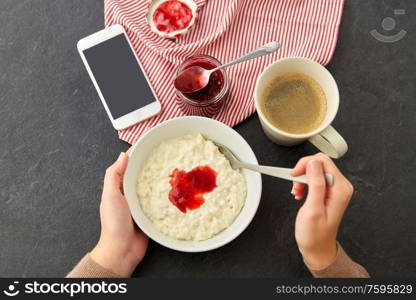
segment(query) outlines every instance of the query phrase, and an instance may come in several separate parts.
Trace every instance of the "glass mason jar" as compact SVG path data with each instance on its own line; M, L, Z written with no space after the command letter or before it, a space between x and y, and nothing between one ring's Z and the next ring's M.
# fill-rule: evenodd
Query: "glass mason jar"
M215 116L219 111L226 99L228 90L229 82L225 69L221 69L211 74L208 85L202 89L191 93L183 93L177 89L176 90L177 95L176 100L180 108L185 114L209 117ZM193 66L200 66L206 69L212 69L222 64L216 59L208 55L196 55L186 59L177 69L176 76L184 70Z

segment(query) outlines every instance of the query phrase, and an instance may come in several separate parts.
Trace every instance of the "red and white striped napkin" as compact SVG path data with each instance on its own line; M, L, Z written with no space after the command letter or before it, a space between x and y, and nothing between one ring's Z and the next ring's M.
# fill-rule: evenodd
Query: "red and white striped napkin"
M228 62L268 42L276 40L281 43L281 49L275 53L236 65L227 69L230 80L229 94L227 100L219 112L214 118L233 127L255 112L253 93L256 79L265 67L279 58L294 56L309 58L325 65L330 61L336 46L338 31L345 0L197 0L198 10L198 20L186 35L174 40L163 39L151 31L147 23L146 16L150 0L104 0L105 26L120 24L124 26L131 41L155 91L162 104L162 110L160 114L125 130L119 131L119 138L132 144L146 131L159 123L168 119L185 115L180 110L175 101L176 94L172 83L177 66L188 57L195 54L206 54L216 57L222 62Z

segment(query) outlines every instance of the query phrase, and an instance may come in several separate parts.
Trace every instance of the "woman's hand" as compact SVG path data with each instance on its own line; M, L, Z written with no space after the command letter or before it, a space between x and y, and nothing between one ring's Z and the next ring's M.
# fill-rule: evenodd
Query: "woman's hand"
M116 274L123 277L129 277L146 253L148 241L147 237L134 223L131 217L127 201L123 193L122 180L128 161L128 155L122 152L116 162L106 170L103 190L100 208L101 228L101 233L99 241L94 249L90 253L92 259L102 266Z
M330 265L336 257L337 251L336 237L344 212L347 207L354 190L352 185L341 173L330 158L320 152L319 154L302 158L295 167L292 173L293 176L299 176L306 173L308 181L308 194L304 203L300 209L297 215L295 227L295 237L300 251L309 267L313 269L322 269ZM305 184L299 183L293 183L292 193L297 200L302 199L305 193ZM326 186L324 173L331 173L334 177L334 185L330 187Z

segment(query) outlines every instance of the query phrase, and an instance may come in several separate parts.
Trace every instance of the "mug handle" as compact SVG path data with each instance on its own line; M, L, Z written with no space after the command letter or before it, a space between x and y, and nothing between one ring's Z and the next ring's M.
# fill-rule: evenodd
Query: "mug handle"
M342 157L348 150L348 146L345 140L332 126L328 126L328 127L318 134L310 138L309 141L317 148L331 157L337 159Z

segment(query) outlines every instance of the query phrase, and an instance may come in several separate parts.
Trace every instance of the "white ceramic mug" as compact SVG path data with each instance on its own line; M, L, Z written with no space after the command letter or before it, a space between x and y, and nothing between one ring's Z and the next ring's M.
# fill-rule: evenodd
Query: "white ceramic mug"
M308 59L302 58L286 58L277 61L268 66L257 79L254 96L256 108L263 129L266 135L275 143L287 146L295 145L307 140L315 146L321 151L333 158L340 158L347 152L348 148L347 143L339 133L330 125L334 119L337 113L339 105L339 92L338 87L334 79L328 70L320 64ZM283 131L277 128L270 123L265 116L260 105L260 98L265 87L274 79L278 76L290 72L302 73L311 77L320 84L325 93L327 101L327 113L321 125L316 129L310 132L303 134L294 134Z

